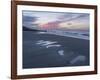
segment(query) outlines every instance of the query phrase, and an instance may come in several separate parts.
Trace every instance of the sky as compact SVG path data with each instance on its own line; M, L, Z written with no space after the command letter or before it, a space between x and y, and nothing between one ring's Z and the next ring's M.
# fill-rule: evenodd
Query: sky
M53 12L39 11L35 11L23 10L22 14L23 18L22 17L23 22L23 26L35 29L50 30L89 30L89 20L90 22L89 18L89 14L87 13L79 13L63 12Z

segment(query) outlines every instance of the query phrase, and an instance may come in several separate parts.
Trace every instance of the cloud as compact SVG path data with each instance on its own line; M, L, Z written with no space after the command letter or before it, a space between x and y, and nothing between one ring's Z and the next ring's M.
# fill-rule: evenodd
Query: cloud
M81 13L66 13L66 14L59 17L58 19L63 22L65 21L69 21L78 20L76 19L84 20L85 18L89 18L89 14Z
M62 28L67 29L89 29L89 14L85 13L77 13L63 12L53 12L39 11L23 11L23 24L28 27L39 29L43 28L44 29L64 29Z
M37 17L32 16L34 17L27 16L23 16L22 20L23 18L23 22L35 22L37 19Z

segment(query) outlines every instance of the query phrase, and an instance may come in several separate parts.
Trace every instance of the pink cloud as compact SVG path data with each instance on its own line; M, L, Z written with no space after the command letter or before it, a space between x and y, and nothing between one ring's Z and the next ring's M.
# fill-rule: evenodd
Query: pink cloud
M49 22L42 25L41 24L41 28L46 29L57 29L59 26L60 21L59 23L59 21L55 21L53 22Z

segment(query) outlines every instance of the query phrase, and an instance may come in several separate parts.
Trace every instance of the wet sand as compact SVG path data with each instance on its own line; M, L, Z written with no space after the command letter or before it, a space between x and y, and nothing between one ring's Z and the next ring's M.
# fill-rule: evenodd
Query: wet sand
M61 36L49 34L37 34L36 32L30 31L23 31L23 68L39 68L52 67L56 67L73 66L84 66L89 65L89 40L78 39L76 38ZM46 48L45 46L37 45L36 42L40 40L46 41L50 41L53 42L53 41L58 42L54 44L58 45L62 45L59 47L52 47ZM79 57L81 56L82 57L83 55L84 59L82 61ZM59 54L59 53L60 50L64 50L62 51L64 52ZM76 62L71 62L74 60L76 60Z

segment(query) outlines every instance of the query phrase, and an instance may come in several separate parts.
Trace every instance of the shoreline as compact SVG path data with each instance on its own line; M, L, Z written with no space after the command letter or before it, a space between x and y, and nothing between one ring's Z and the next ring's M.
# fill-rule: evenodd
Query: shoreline
M57 33L47 32L43 32L41 31L36 33L41 34L49 34L61 36L69 37L76 38L80 39L89 40L89 37L87 36L79 35L81 34L76 35L71 33L67 34L61 32L59 33L55 32Z

